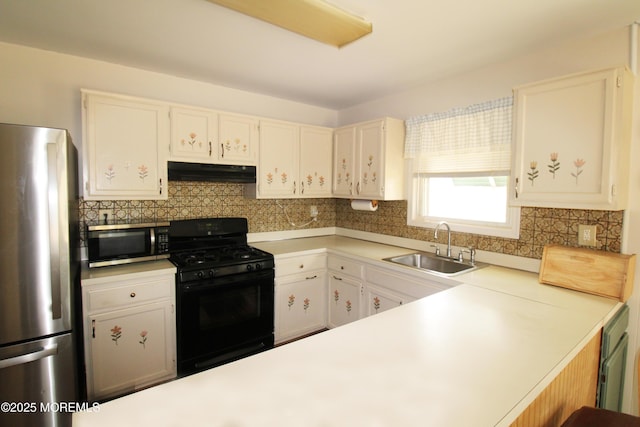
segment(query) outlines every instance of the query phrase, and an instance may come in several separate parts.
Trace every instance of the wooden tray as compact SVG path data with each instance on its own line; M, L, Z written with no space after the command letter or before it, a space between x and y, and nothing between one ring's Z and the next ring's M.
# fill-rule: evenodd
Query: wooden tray
M617 299L624 302L629 298L632 292L635 271L636 255L628 255L582 248L577 248L558 245L548 245L544 248L539 277L540 283L549 284L588 293Z

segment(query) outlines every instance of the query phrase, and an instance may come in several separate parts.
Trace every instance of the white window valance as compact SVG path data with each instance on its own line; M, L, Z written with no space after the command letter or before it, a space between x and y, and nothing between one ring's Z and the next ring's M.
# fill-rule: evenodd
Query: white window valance
M414 171L419 173L440 174L488 173L509 171L511 160L511 127L513 98L509 97L461 108L457 108L443 113L436 113L409 118L406 122L405 158L414 159Z

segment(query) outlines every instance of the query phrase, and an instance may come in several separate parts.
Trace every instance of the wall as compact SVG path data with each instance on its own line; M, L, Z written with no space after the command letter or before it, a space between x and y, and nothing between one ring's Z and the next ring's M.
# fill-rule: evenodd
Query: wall
M81 103L80 89L85 88L125 94L227 111L330 127L336 124L337 112L333 110L191 80L99 61L0 42L0 56L3 60L0 69L0 122L67 128L82 157Z

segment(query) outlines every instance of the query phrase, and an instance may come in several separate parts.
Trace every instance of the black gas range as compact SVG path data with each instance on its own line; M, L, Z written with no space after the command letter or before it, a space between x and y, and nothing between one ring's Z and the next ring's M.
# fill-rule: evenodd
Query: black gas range
M171 249L170 259L176 266L177 335L178 375L186 375L226 363L273 347L274 337L274 260L272 255L247 244L248 225L246 218L207 218L201 219L172 221L169 230Z

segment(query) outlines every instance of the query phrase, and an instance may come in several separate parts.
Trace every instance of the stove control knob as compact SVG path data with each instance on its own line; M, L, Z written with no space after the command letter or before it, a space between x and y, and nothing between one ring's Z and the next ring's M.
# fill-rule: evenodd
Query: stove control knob
M251 271L253 270L253 266L251 264L247 264L246 269L248 270L246 271Z
M213 278L215 274L215 271L212 269L210 269L208 273L210 278Z
M199 279L203 279L204 277L204 272L202 271L198 271L197 274L196 274Z
M261 270L262 266L260 263L257 263L255 266L256 270Z

